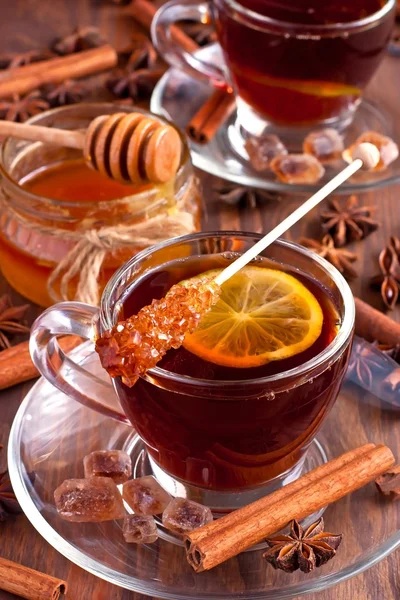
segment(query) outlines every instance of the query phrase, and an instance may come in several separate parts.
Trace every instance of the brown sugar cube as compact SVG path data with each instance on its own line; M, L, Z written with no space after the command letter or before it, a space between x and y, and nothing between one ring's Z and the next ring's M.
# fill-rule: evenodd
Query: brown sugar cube
M245 144L245 148L249 156L250 162L254 169L258 171L264 171L269 169L272 159L276 157L276 156L287 155L288 151L278 136L271 134L263 134L260 136L253 136L247 139Z
M184 535L212 521L213 517L210 509L196 502L181 498L177 498L173 499L164 512L162 518L163 525L168 529L180 535Z
M304 153L312 155L322 163L333 161L341 158L344 146L343 136L334 129L326 129L318 131L312 132L304 139L303 148Z
M63 519L74 522L100 522L123 518L126 513L123 504L122 498L116 485L110 478L104 477L95 477L88 479L74 479L66 480L54 491L55 502L58 513Z
M158 532L155 520L152 516L128 515L124 517L123 530L123 534L124 538L127 543L135 543L139 544L144 543L154 543L158 538Z
M127 482L123 485L123 498L134 512L138 515L144 516L161 514L171 501L171 497L159 484L153 476L145 476L140 478L134 479Z
M280 180L286 183L293 184L312 184L316 183L321 179L325 172L324 168L318 160L313 156L309 154L289 154L285 156L279 156L273 159L270 166Z
M399 157L399 149L396 143L392 139L388 137L373 131L368 131L358 137L356 141L348 148L343 153L343 157L346 162L352 162L353 158L353 154L361 143L371 143L379 150L380 156L380 160L376 166L370 170L381 171L385 169Z
M106 450L104 451L96 451L84 457L84 470L85 478L96 477L110 477L117 485L126 482L132 475L132 462L130 456L124 452L119 450Z

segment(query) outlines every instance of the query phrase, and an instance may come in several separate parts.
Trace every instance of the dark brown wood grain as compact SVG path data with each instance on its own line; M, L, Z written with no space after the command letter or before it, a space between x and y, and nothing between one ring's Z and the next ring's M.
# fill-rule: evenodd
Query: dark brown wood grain
M9 2L3 2L0 23L0 52L21 51L44 47L55 39L68 33L77 26L92 25L100 27L108 41L118 47L122 47L128 43L130 34L136 27L128 8L116 6L106 0L13 0ZM33 528L22 514L12 521L0 525L0 556L67 580L69 585L68 597L75 600L144 600L145 597L110 585L75 566L50 547ZM400 185L361 195L360 202L377 206L376 215L382 222L382 227L365 241L354 246L359 256L357 266L361 276L352 283L353 292L380 309L384 308L378 293L370 289L368 281L370 276L378 271L377 254L390 235L400 235ZM222 229L238 229L261 232L270 229L296 207L303 199L294 194L283 197L277 202L267 203L252 209L244 204L234 207L223 204L211 194L212 178L201 174L207 209L203 225L205 230ZM307 600L398 600L400 596L400 555L398 551L367 572L332 589L307 596ZM6 443L10 426L21 401L31 385L24 384L0 393L0 443ZM400 58L395 71L391 70L390 78L382 69L373 83L383 96L398 94L400 89ZM311 236L317 229L316 210L290 231L286 237L296 240L301 236ZM0 294L11 290L0 275ZM31 321L41 311L32 305L29 316ZM0 600L11 600L16 597L0 591ZM400 321L400 305L392 316ZM15 302L22 300L16 293L10 291ZM0 472L4 465L4 455L0 453ZM397 73L397 78L393 78L393 72Z

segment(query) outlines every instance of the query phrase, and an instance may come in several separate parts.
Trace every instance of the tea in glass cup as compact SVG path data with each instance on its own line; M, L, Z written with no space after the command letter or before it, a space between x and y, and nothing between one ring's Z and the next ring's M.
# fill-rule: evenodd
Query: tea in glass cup
M284 131L330 125L343 129L351 121L365 89L383 58L393 28L396 0L244 0L213 0L210 15L205 3L191 3L172 0L157 13L153 26L153 38L163 56L172 64L188 71L192 76L203 77L217 85L225 84L232 87L237 101L239 123L244 130L255 135L259 134L267 127L284 135ZM222 48L225 66L202 63L201 59L188 61L167 34L174 19L197 19L203 22L209 17L214 19L219 42Z
M222 286L220 299L202 319L196 330L185 338L183 346L167 352L159 363L129 387L118 376L112 380L122 411L109 406L114 397L108 385L88 374L54 350L53 336L70 332L92 339L124 326L120 322L155 300L165 296L174 284L212 277L261 239L255 234L217 232L186 236L155 246L133 258L113 276L104 291L100 310L78 303L62 303L51 308L38 318L32 331L31 348L34 361L43 375L57 387L76 399L116 419L132 424L145 444L150 471L169 493L190 498L222 511L243 505L294 479L301 473L307 452L338 394L349 356L354 325L354 300L348 284L334 267L307 249L283 240L276 241L257 259Z

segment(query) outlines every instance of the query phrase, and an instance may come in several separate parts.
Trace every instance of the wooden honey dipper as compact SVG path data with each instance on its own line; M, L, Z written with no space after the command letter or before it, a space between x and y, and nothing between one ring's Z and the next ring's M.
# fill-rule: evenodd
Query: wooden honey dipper
M124 183L142 184L147 183L167 183L177 172L181 161L182 145L180 136L175 128L140 113L117 113L95 117L85 132L73 131L27 124L0 121L0 135L9 136L21 139L37 141L73 148L82 149L84 158L95 169L104 175Z

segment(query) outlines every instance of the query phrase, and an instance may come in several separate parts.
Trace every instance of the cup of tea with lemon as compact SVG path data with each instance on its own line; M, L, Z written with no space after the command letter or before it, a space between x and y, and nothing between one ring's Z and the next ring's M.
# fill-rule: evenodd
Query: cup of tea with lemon
M186 336L182 346L168 351L159 364L129 388L118 377L112 381L123 412L144 443L148 468L168 491L196 499L222 512L248 502L297 477L301 472L306 453L337 397L350 354L354 323L354 300L348 284L334 267L307 249L287 241L277 240L253 261L223 284L219 300L201 320L197 330ZM192 234L156 245L134 257L115 274L104 290L97 327L100 334L157 299L165 296L174 284L212 278L259 240L257 234L230 232ZM62 303L50 309L52 322L69 323L69 329L82 335L83 324L92 321L95 309L68 302L68 311ZM75 380L69 379L68 393L93 406L101 390L93 386L74 392ZM55 376L42 368L44 375L51 380ZM58 373L58 387L63 375Z

